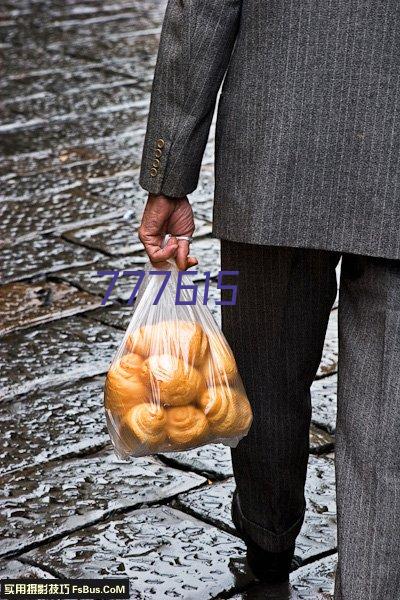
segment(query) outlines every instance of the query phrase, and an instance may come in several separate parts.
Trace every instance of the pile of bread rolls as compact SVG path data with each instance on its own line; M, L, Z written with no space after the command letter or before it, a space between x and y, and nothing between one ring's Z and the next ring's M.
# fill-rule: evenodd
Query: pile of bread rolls
M216 332L207 334L199 323L177 320L158 323L141 327L127 338L123 355L113 363L107 375L105 390L105 405L118 429L118 440L123 443L125 451L132 454L165 450L178 450L197 446L206 443L240 438L246 434L252 422L252 412L241 382L233 355L222 336Z

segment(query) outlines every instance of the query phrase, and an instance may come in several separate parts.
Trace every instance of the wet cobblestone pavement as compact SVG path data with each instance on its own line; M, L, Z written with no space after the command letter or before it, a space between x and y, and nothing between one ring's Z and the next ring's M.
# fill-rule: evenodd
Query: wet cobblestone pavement
M323 358L312 388L313 424L310 433L310 459L307 483L308 513L295 553L305 562L291 574L291 588L266 588L256 583L245 566L244 547L230 519L230 501L234 486L229 450L217 444L190 451L122 462L111 453L102 406L102 387L107 367L133 312L127 304L133 288L133 279L119 279L107 305L101 303L111 277L98 277L96 271L141 269L146 258L135 234L146 195L137 182L150 88L165 0L2 0L0 11L0 49L4 70L0 83L0 365L0 577L76 577L129 576L133 598L202 600L206 598L312 600L332 599L336 556L335 505L333 458L336 410L337 310L332 311ZM213 182L213 132L206 149L199 187L191 197L197 226L192 252L202 258L195 278L202 289L207 272L211 272L210 309L220 323L215 276L219 268L219 242L211 237Z

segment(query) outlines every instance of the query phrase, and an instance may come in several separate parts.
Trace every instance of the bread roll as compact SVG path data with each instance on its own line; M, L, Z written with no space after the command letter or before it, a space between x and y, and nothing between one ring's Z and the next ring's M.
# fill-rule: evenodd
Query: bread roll
M154 350L151 346L152 344L152 340L156 340L153 335L153 325L147 325L139 328L130 334L126 345L128 352L132 352L138 354L144 359L148 357Z
M167 434L170 442L176 446L193 446L205 440L208 429L207 419L202 411L192 405L178 406L166 409L167 417Z
M141 327L131 334L128 339L127 348L129 352L134 352L145 358L155 354L170 354L182 359L185 363L194 366L199 366L205 362L208 352L208 339L202 327L199 323L190 321L180 320L173 321L171 320Z
M235 437L240 435L246 433L251 424L252 416L250 405L247 398L241 391L223 386L218 386L206 389L199 400L199 406L204 412L209 423L211 432L224 438Z
M170 322L169 329L176 326L179 340L179 354L185 363L196 367L202 365L206 359L209 349L208 338L200 323L180 320L176 322Z
M143 366L143 357L136 353L128 353L121 357L120 361L120 365L121 369L125 370L129 374L136 373L139 377Z
M208 337L210 350L209 358L203 367L203 372L208 385L216 386L221 385L235 384L238 378L238 372L235 359L230 349L226 344L223 339L219 338L216 334L210 333Z
M158 407L151 403L143 403L133 407L127 412L124 418L124 424L129 430L140 444L152 447L161 446L166 439L166 412L162 407Z
M147 387L141 377L142 369L142 363L127 368L129 359L125 359L124 368L120 362L125 358L117 361L110 369L107 375L105 387L105 405L107 409L121 414L136 405L150 400L150 388Z
M240 436L241 435L246 435L251 426L253 420L253 416L251 406L248 400L247 396L240 391L234 391L235 398L236 410L237 416L234 425L234 435Z
M210 426L211 432L217 434L223 437L229 436L230 432L234 429L234 425L237 415L231 391L224 386L211 387L204 391L199 400L199 405L205 414Z
M168 406L179 406L189 404L196 400L204 388L205 384L204 379L196 368L187 366L182 360L168 354L152 356L145 361L143 367L143 376L146 382L152 390L152 397L163 405Z

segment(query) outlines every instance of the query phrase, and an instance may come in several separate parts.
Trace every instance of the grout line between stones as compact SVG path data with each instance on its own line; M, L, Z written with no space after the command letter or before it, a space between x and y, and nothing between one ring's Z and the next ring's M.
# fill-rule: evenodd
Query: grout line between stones
M52 567L43 565L39 562L35 561L34 560L22 557L18 557L18 559L21 563L35 567L40 569L45 572L49 573L49 574L58 579L64 579L64 575L59 572Z
M183 492L177 492L164 498L151 501L135 503L129 506L105 510L102 516L87 522L83 525L56 533L50 534L45 538L40 540L31 542L21 548L0 555L2 560L15 559L21 560L27 552L62 539L71 534L87 529L96 525L105 524L115 518L141 509L150 507L154 508L162 506L171 506L172 502ZM203 484L193 486L190 491L202 486ZM199 521L206 521L197 517ZM217 529L223 530L215 525L214 525ZM186 512L179 509L181 513ZM31 560L29 558L25 560Z

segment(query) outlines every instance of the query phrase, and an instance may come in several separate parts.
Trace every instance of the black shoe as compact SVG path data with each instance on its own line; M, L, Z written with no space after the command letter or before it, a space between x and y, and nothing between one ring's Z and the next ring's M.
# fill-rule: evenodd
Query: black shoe
M282 584L288 582L295 550L294 546L283 552L276 553L266 551L250 540L246 540L247 550L247 563L254 576L262 583L275 584Z
M247 563L254 576L261 582L268 584L281 584L289 582L289 573L301 565L301 561L298 557L294 557L295 545L284 551L279 553L269 552L260 547L248 537L244 531L241 520L241 510L238 496L236 490L233 495L232 512L232 519L237 530L247 547Z

